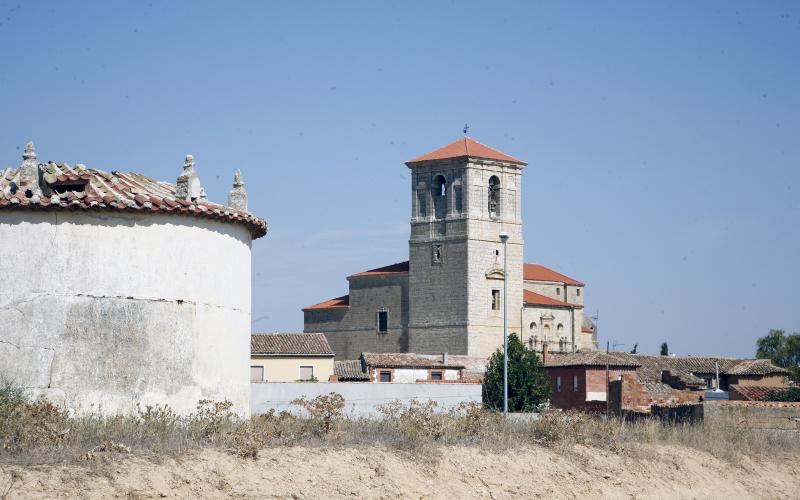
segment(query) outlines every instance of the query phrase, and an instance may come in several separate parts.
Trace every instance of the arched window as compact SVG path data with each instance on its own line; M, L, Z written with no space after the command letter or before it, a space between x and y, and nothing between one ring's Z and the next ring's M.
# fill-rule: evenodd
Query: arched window
M535 322L531 322L529 326L530 332L535 333L537 332L537 325Z
M433 192L434 212L435 218L442 219L446 217L447 211L447 179L442 175L438 175L434 178L433 187Z
M500 214L500 192L501 188L500 179L496 176L491 176L489 180L488 191L488 209L490 217L498 217Z
M544 325L543 328L544 339L549 339L550 331L551 330L550 325Z
M557 326L557 333L560 334L562 333L564 329L563 324L559 323Z

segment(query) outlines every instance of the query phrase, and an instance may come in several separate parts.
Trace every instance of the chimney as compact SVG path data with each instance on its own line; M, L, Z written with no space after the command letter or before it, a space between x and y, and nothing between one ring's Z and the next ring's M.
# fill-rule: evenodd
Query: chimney
M549 353L548 345L545 341L545 343L543 343L542 352L542 363L544 364L547 362Z

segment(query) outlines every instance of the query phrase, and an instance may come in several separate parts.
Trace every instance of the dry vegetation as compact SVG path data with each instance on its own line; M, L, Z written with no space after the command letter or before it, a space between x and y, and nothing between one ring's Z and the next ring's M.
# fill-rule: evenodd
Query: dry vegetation
M196 412L181 417L165 406L148 406L129 416L106 417L98 415L73 417L45 400L28 400L21 390L7 384L0 388L0 462L11 464L71 463L92 460L99 455L132 454L154 459L178 455L190 450L213 448L246 458L256 458L262 449L280 447L313 447L339 448L376 446L435 457L443 446L477 446L484 450L501 451L523 446L542 446L567 450L574 445L601 449L617 454L635 455L642 452L651 444L675 445L703 450L725 461L735 462L741 457L798 455L800 442L792 433L766 433L739 427L736 422L725 425L666 425L653 421L626 422L579 413L561 412L544 412L537 418L506 419L475 404L464 404L448 412L437 411L435 403L413 401L409 406L396 402L381 407L382 418L344 418L345 399L335 393L310 400L300 399L293 402L305 412L280 412L242 419L231 413L230 402L199 401Z

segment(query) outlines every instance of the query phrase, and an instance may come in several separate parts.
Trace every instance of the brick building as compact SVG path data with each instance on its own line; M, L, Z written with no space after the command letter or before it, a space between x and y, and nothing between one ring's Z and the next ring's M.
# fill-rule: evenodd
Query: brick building
M607 367L608 369L608 380L618 380L625 374L634 376L639 365L629 360L624 360L600 351L550 355L546 348L543 353L543 360L546 372L551 380L552 388L551 405L556 408L592 411L602 411L606 410L607 388Z
M338 359L353 359L363 352L413 352L427 354L442 353L486 357L502 344L503 310L507 310L509 331L516 332L533 347L540 348L546 344L565 352L595 348L595 333L583 314L583 283L541 266L523 264L523 249L521 211L521 184L524 162L465 136L449 145L405 163L411 171L411 206L409 260L348 276L349 294L304 308L304 331L324 331ZM504 248L507 252L508 276L503 275ZM503 304L503 284L507 286L508 304ZM501 243L500 233L508 234L507 248Z

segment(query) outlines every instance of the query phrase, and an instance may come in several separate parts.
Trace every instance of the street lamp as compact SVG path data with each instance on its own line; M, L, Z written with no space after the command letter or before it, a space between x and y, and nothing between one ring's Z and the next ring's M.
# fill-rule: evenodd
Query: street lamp
M504 350L503 384L504 388L504 415L508 415L508 348L507 325L507 242L510 236L505 232L500 232L499 237L503 245L503 328Z

